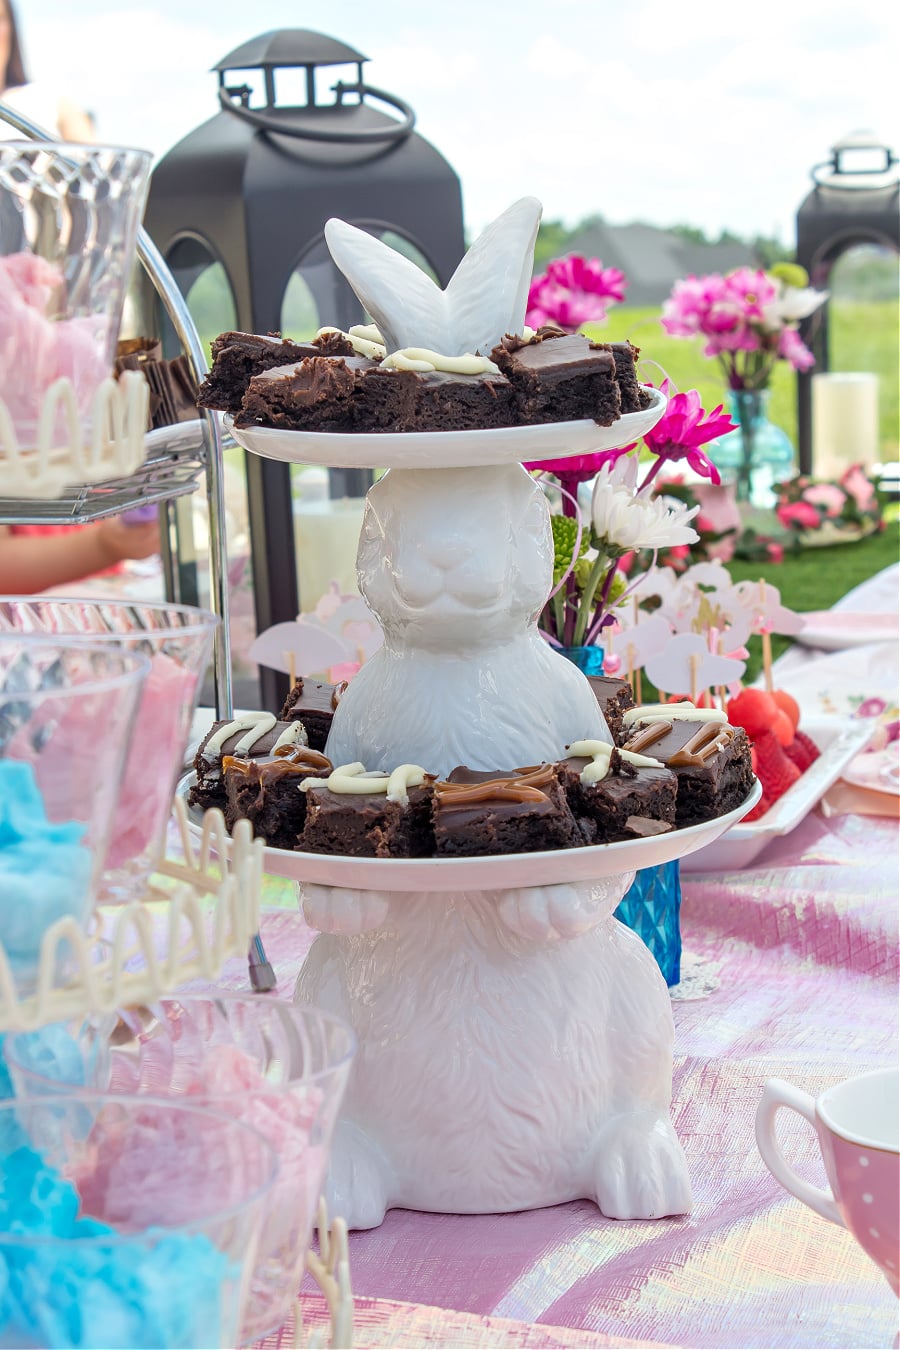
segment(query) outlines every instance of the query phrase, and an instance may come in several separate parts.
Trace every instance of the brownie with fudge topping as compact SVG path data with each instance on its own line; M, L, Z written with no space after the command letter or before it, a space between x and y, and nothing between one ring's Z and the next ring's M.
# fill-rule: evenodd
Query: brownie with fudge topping
M589 756L569 756L559 763L558 772L571 809L587 842L593 844L607 843L672 831L676 814L676 777L670 769L630 764L617 749L613 747L606 776L593 781L582 781L582 774L593 761Z
M299 847L310 852L374 858L412 858L431 857L434 845L432 814L433 776L427 774L424 784L409 787L407 802L389 800L384 790L367 793L345 793L313 784L308 787L306 820Z
M554 765L545 765L487 772L471 770L462 765L454 769L446 780L435 783L433 813L436 857L474 856L536 851L577 846L586 842L569 807Z
M353 347L343 334L331 332L309 343L297 343L276 333L264 335L231 331L220 334L211 346L212 367L199 388L198 406L234 413L239 412L251 378L267 370L310 357L353 355Z
M255 728L239 717L214 722L197 749L193 762L196 779L188 794L188 804L203 811L215 807L224 811L226 803L226 792L221 762L226 755L248 760L272 758L278 742L304 746L309 742L305 726L293 724L287 719L275 720L273 716L261 713L253 715L259 717L259 725Z
M623 721L624 713L635 706L631 684L626 680L611 676L596 676L588 675L587 679L602 711L608 728L615 744L620 746L628 736Z
M612 353L615 366L615 374L620 393L622 414L638 411L648 406L651 397L638 381L636 363L641 350L628 341L620 343L596 344Z
M297 848L307 815L307 794L299 788L300 782L311 777L326 779L334 767L327 757L305 746L282 747L273 757L262 759L244 759L225 755L222 762L226 801L224 814L227 829L231 832L239 819L249 820L255 836L263 837L269 846L289 850Z
M659 760L675 773L677 784L675 824L680 829L727 813L740 805L750 793L754 780L748 739L744 730L721 721L706 720L698 709L698 717L667 718L663 715L648 721L635 721L624 748Z
M334 685L315 681L307 677L299 677L289 692L279 715L282 722L300 722L305 730L310 748L323 752L335 711L348 682L342 681Z
M508 335L491 352L491 358L512 383L521 422L529 424L591 419L601 426L609 426L619 418L622 408L614 355L608 345L599 344L580 334L566 334L554 329L541 329L531 340Z

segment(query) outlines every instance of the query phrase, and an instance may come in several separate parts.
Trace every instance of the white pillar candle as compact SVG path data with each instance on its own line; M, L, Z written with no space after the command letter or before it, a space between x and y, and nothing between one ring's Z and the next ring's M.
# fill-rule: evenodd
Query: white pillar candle
M869 465L879 460L878 391L878 377L875 373L852 372L823 372L812 376L813 471L816 477L837 478L850 464L858 462Z

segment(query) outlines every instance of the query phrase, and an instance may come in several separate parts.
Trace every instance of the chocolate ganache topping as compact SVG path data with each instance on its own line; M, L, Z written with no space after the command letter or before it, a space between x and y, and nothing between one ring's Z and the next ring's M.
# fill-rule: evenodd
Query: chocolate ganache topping
M494 801L512 803L541 802L546 800L546 794L539 789L548 786L555 780L554 767L550 764L525 768L517 772L515 777L494 778L474 783L454 783L439 780L433 787L442 805L463 806Z
M673 753L667 760L668 767L699 767L734 740L735 729L728 724L706 722L699 726L682 747ZM631 735L624 748L633 752L640 753L662 739L673 730L674 725L672 721L660 719L650 723Z

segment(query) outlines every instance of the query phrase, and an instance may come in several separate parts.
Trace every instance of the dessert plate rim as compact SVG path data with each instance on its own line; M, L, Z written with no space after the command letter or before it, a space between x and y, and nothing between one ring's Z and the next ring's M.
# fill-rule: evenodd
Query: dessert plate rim
M597 880L673 861L707 845L734 826L759 801L762 789L757 779L746 799L733 811L697 824L649 838L565 849L459 858L378 859L284 850L265 846L263 867L266 873L301 883L360 889L413 892L448 892L464 890L500 890ZM185 799L195 780L193 769L178 782L177 795ZM189 830L200 835L202 814L188 806Z
M665 394L651 386L640 386L652 397L648 408L624 414L609 427L600 427L590 419L488 429L391 433L313 432L264 427L235 427L232 414L224 414L223 423L232 438L248 452L282 462L352 468L459 468L529 462L602 452L632 443L648 432L662 417L667 401Z

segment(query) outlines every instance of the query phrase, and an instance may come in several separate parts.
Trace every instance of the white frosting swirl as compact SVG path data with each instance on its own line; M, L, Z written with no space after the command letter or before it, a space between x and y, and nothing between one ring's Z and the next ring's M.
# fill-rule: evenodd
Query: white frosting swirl
M586 765L580 776L580 781L587 785L600 781L608 775L612 754L616 747L596 740L584 740L572 743L568 748L569 755L575 757L591 757L591 763ZM637 767L663 768L665 766L658 760L619 748L618 753L622 760Z
M390 775L381 771L368 771L360 761L336 767L327 778L304 778L299 785L302 792L314 787L326 788L337 794L358 795L370 795L383 792L389 800L405 806L408 802L408 788L423 783L426 771L417 765L405 764L393 770Z
M386 353L386 348L380 334L374 325L352 327L348 333L333 326L327 326L319 329L316 334L316 339L335 334L342 336L350 343L357 354L368 357L374 360L382 360Z
M409 371L430 372L438 371L444 373L467 375L490 374L500 374L499 368L489 358L470 353L454 357L441 354L426 348L410 347L395 352L386 357L382 364L386 368L392 368Z

